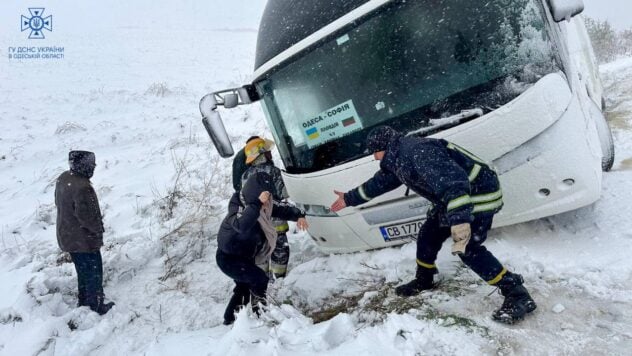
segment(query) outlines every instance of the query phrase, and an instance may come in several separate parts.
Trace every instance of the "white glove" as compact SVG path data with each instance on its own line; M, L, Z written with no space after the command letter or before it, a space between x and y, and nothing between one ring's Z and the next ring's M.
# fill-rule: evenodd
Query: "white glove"
M452 254L455 255L460 254L464 254L467 245L471 237L471 227L469 223L464 223L457 225L451 226L451 235L454 242L452 246Z

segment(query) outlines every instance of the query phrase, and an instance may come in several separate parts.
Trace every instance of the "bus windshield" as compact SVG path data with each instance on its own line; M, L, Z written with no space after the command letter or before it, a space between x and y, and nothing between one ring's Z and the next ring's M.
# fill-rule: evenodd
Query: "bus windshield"
M291 173L313 172L366 156L364 139L373 126L386 124L407 133L433 124L430 120L451 116L467 109L480 108L486 113L509 102L547 74L562 71L557 50L551 38L545 11L540 0L488 0L483 2L467 0L419 0L415 1L395 1L328 38L293 61L255 83L286 169Z

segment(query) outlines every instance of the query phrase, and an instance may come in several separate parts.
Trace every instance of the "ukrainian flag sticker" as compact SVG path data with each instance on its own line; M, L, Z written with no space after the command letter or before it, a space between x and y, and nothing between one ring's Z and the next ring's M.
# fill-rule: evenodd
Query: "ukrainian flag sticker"
M319 137L319 133L317 128L315 127L314 127L307 130L305 131L307 136L311 140L315 139Z

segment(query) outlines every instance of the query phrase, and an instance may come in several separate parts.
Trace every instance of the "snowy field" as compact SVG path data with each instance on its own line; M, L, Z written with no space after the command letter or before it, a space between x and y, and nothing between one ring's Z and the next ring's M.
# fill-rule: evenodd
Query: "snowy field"
M85 37L77 36L65 38L66 59L52 62L7 61L7 38L2 38L0 53L0 282L0 355L410 355L598 355L629 355L632 349L632 210L628 201L632 191L632 58L602 66L611 124L614 130L617 157L613 171L604 175L603 197L592 206L562 215L492 231L487 246L512 269L522 274L539 308L519 325L508 326L492 322L490 315L503 299L444 249L438 260L442 282L438 289L407 300L395 296L392 286L410 279L414 272L415 245L347 255L322 255L305 234L290 235L292 253L289 276L271 285L272 307L261 320L242 311L233 327L221 326L223 311L233 283L219 271L214 261L216 231L231 192L229 161L219 159L201 125L197 106L199 98L208 91L244 84L252 70L256 33L246 29L219 28L193 38L190 31L128 28ZM67 168L67 153L71 148L96 151L98 166L93 180L105 218L105 295L118 305L104 317L76 307L76 279L73 265L55 244L54 179ZM259 107L234 110L226 124L236 143L266 131Z

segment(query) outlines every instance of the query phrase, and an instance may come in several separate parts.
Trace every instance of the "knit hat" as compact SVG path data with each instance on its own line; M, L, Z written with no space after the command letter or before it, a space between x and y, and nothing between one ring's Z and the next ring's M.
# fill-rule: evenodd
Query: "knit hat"
M385 151L390 143L392 141L397 138L402 137L401 133L389 126L377 126L369 132L366 141L366 147L370 154L381 151Z
M96 165L95 155L93 152L85 151L69 151L69 164L71 172L78 174L87 178L91 178L94 172Z

